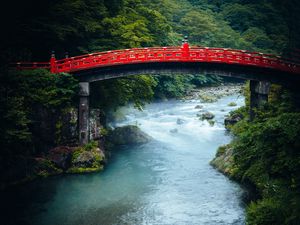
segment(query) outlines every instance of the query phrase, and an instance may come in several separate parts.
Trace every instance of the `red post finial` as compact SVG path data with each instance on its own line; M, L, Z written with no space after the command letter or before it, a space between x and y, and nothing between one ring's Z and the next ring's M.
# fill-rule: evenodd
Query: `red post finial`
M57 69L56 62L55 53L53 50L51 54L50 65L50 72L53 73L57 73Z
M187 49L189 48L188 38L189 37L185 36L183 42L183 47Z
M185 36L182 42L183 42L182 46L183 54L184 57L188 57L189 55L189 45L187 36Z

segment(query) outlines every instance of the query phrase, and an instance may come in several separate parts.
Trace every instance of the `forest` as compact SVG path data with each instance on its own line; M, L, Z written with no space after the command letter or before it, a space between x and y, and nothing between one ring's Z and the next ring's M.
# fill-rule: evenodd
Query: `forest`
M45 70L31 71L21 71L11 70L8 66L10 62L27 61L49 61L51 52L55 51L56 58L63 58L67 53L71 56L108 50L153 46L179 46L184 36L188 36L190 45L241 49L269 53L296 59L300 48L300 2L296 0L264 0L260 1L246 0L63 0L35 0L23 1L11 0L1 7L1 23L2 31L0 78L0 124L1 138L0 169L2 182L8 182L9 177L23 177L10 167L15 167L16 158L32 157L42 154L50 148L65 143L60 138L60 125L65 111L77 105L78 84L75 78L68 74L60 74L56 76ZM300 122L299 106L293 100L294 92L278 88L274 92L275 99L258 112L257 119L253 124L244 119L233 127L232 131L236 137L233 144L236 150L234 176L237 180L250 182L257 188L260 198L249 205L247 209L247 224L300 224L300 154L299 150ZM142 109L146 103L154 99L181 98L194 87L216 85L223 82L223 78L212 75L194 74L155 76L143 74L133 77L109 80L93 85L92 107L102 109L104 114L119 107L133 102L137 108ZM49 130L49 136L43 138L38 130L42 127ZM49 119L49 125L42 124L45 118ZM267 131L270 136L264 136Z

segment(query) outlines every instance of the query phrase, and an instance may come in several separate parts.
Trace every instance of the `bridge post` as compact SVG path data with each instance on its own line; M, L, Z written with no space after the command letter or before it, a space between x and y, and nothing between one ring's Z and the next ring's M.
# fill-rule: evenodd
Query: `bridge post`
M183 55L183 58L187 59L189 56L189 45L187 36L186 35L182 41L182 46L181 48L183 52L182 57Z
M250 120L253 120L255 117L255 108L258 108L263 104L267 102L268 102L268 96L270 88L270 82L250 80Z
M80 88L79 93L79 99L78 118L79 138L79 144L82 145L83 145L89 142L89 95L90 93L89 82L80 82L79 84Z
M56 73L57 71L56 60L55 56L55 52L53 51L52 50L50 61L50 72L52 73Z

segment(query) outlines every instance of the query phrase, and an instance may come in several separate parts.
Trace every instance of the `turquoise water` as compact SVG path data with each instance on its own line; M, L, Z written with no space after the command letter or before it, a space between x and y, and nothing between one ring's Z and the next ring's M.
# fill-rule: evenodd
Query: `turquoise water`
M214 113L216 122L214 126L210 126L206 121L201 121L195 116L200 110L194 107L200 103L196 101L172 101L149 104L142 113L131 108L124 109L126 120L116 125L137 124L145 132L153 137L153 141L145 145L120 147L113 152L108 164L103 172L94 174L62 176L39 180L13 190L5 194L1 210L4 215L5 224L60 225L171 225L199 225L206 224L213 225L244 224L244 208L241 198L243 194L242 188L215 170L209 165L209 161L214 157L217 147L230 141L231 137L225 131L223 121L226 114L231 110L243 105L244 100L242 96L234 95L225 97L214 103L205 103L203 109ZM230 107L226 105L231 101L238 102L237 107ZM183 123L177 125L177 119L181 119Z

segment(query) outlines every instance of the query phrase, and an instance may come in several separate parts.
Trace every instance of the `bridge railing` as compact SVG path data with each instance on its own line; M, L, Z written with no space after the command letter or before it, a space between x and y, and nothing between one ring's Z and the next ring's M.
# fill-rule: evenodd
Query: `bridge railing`
M251 52L240 50L218 48L196 47L190 47L186 53L181 47L164 47L162 48L140 48L120 50L95 53L61 60L57 60L57 72L70 72L90 68L109 66L123 64L143 63L150 62L211 62L216 63L237 64L251 66L255 66L275 69L288 72L300 72L300 67L296 64L271 54L266 54L255 52Z
M287 59L284 59L271 54L265 54L257 52L251 52L243 50L239 50L222 48L194 47L187 48L181 47L151 47L149 48L138 48L101 52L83 55L75 57L66 58L61 60L55 60L55 63L51 64L51 71L55 73L62 72L73 72L88 69L118 65L158 62L203 62L212 63L235 64L260 67L265 68L269 68L292 73L300 73L300 65ZM16 67L21 69L32 68L50 68L50 63L21 63Z
M14 68L22 70L29 69L50 69L50 62L18 62L16 63L12 63L11 66L16 67Z

